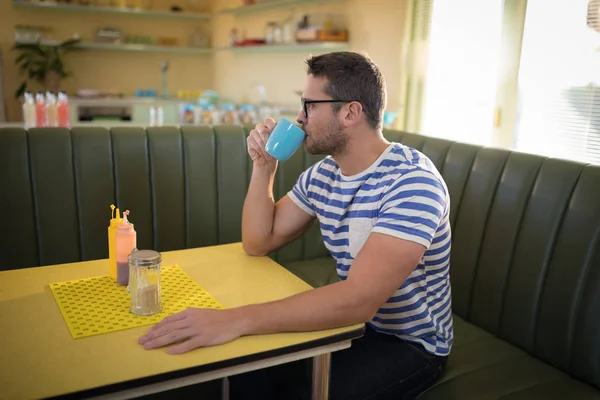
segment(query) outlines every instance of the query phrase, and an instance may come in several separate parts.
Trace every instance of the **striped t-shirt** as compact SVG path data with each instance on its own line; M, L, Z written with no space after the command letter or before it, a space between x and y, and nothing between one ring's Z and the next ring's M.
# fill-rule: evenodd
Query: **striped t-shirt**
M395 335L402 339L422 344L428 352L439 355L449 354L453 338L453 325L451 309L451 292L449 274L451 235L449 220L450 199L445 182L431 161L423 154L413 149L397 143L391 143L378 159L366 170L354 176L344 176L336 162L329 156L302 173L294 187L288 194L295 204L309 214L318 218L324 243L336 261L338 274L341 280L345 280L353 261L372 231L419 243L427 249L415 269L401 286L368 323L377 331Z

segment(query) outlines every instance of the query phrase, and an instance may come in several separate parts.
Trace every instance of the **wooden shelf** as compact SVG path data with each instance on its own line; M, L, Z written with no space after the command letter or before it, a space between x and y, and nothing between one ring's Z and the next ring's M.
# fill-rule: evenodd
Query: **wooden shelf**
M335 42L305 43L274 45L260 45L252 46L224 47L215 49L207 48L199 48L168 46L162 46L138 44L119 44L86 42L81 42L75 47L83 49L106 51L114 51L156 53L191 54L206 55L211 54L215 51L228 51L234 53L246 54L253 53L281 53L304 52L317 52L340 51L348 50L350 45L346 42ZM42 40L40 44L48 46L57 46L62 42L55 40ZM21 40L14 42L18 44L33 44L37 41L27 41Z
M240 15L258 12L270 11L271 10L281 9L318 4L337 2L344 1L342 0L274 0L270 1L265 1L253 5L224 9L217 12L220 14L229 14Z
M150 17L157 18L202 21L207 21L211 19L211 14L207 13L172 12L168 11L133 9L113 7L91 6L42 2L12 1L13 7L18 8L25 8L63 12L100 14L108 14L128 16Z
M212 54L213 50L209 48L197 48L168 46L161 46L137 44L114 44L106 43L82 42L76 46L77 48L93 50L116 51L132 52L155 53L191 54L203 55L204 54ZM52 40L42 40L40 44L50 46L55 46L61 43L60 41ZM16 43L23 44L30 44L37 43L34 41L16 41Z
M216 51L229 51L233 53L279 53L302 52L318 52L339 51L348 50L350 45L346 42L322 42L320 43L293 44L275 45L259 45L251 46L225 47L216 49Z

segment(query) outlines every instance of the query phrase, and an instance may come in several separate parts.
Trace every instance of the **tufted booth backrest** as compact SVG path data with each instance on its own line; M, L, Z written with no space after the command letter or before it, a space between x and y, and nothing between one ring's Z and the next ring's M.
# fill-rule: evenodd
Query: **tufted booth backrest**
M451 277L454 313L527 351L536 357L600 389L600 166L464 144L405 133L399 140L423 152L436 164L448 186L451 199L451 220L453 235L451 262Z
M453 237L451 268L454 313L525 350L575 377L600 388L600 167L393 131L384 131L386 137L426 153L441 172L450 190ZM238 126L188 127L126 128L87 128L0 129L0 207L4 216L4 229L0 230L0 270L94 259L107 257L107 230L111 202L130 211L138 236L138 247L163 251L240 241L241 212L251 171L245 140L248 130ZM271 256L282 263L328 256L316 225L304 236ZM278 169L274 192L278 199L290 189L302 171L321 158L299 151Z
M66 129L54 128L0 130L0 186L3 190L0 206L5 212L5 227L0 234L0 249L3 255L0 270L95 259L107 257L107 228L110 217L109 205L115 203L121 210L130 209L140 248L152 248L162 251L235 242L241 240L241 212L252 167L246 152L246 130L238 126L189 126L191 127L113 128L90 127ZM321 242L318 228L314 227L307 235L275 255L285 262L328 255ZM300 151L280 167L274 192L280 198L291 188L301 171L320 159Z

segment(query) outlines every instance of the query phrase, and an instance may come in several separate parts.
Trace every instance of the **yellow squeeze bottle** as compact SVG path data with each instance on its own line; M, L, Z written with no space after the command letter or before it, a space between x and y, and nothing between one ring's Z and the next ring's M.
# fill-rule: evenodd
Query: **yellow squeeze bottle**
M116 218L115 215L115 206L111 204L110 206L112 214L111 217L110 224L108 228L109 259L109 275L113 280L117 281L117 272L116 249L116 234L118 227L122 222L122 218L120 217L120 213L119 208L116 208Z

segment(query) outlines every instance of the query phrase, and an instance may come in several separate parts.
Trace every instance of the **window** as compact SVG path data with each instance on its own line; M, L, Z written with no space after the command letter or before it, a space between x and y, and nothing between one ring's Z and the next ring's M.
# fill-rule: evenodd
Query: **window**
M588 20L588 7L599 3L595 0L563 0L557 1L529 0L527 4L519 77L519 88L517 114L514 132L514 148L523 151L600 164L600 51L600 33L593 29L594 16Z
M491 144L492 135L502 26L503 0L436 0L433 4L427 78L426 84L421 131L427 135L484 145Z

